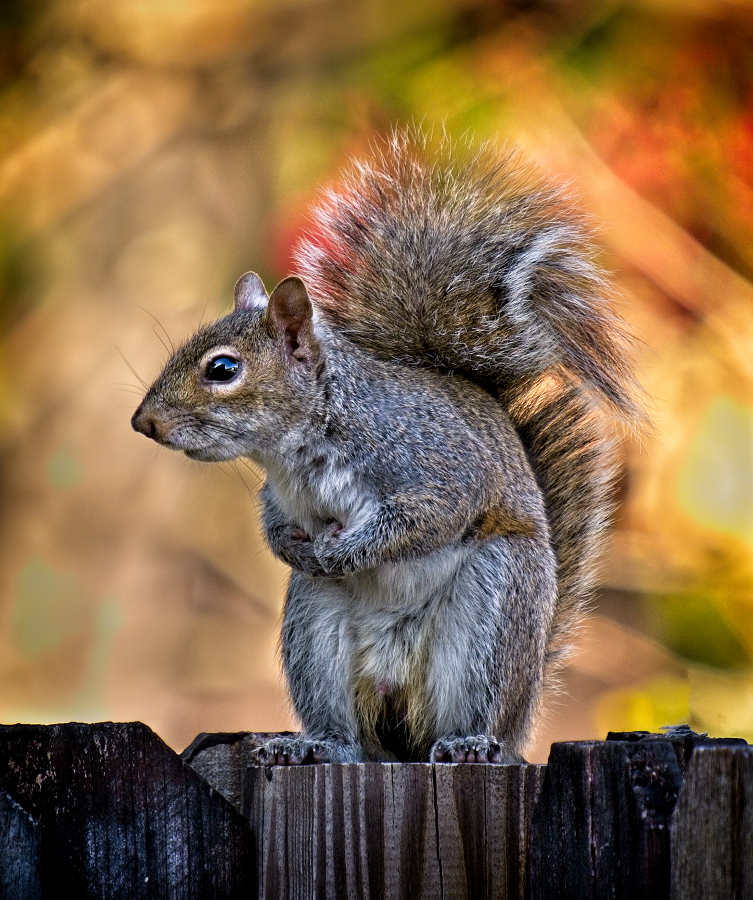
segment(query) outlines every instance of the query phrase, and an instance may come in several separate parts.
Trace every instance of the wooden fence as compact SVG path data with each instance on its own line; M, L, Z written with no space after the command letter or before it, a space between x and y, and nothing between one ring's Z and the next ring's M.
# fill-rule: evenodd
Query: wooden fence
M266 735L240 734L202 735L179 757L143 724L0 725L0 898L267 898L365 898L432 898L531 898L535 900L623 898L734 900L753 897L753 752L744 741L715 741L678 729L670 737L637 733L610 735L608 741L553 744L548 766L524 765L373 764L262 768L253 765L252 751Z

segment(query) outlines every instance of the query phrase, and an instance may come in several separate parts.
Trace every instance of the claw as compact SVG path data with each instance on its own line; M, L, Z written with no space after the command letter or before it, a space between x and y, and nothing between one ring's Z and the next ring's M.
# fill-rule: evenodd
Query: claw
M478 735L466 737L454 737L442 739L436 742L432 748L429 761L437 763L469 763L498 764L524 761L519 755L507 751L505 747L492 736Z
M298 737L296 738L279 738L268 742L254 752L259 764L267 767L278 766L297 766L311 764L339 762L353 762L364 761L363 752L359 746L338 740L326 740L316 741Z

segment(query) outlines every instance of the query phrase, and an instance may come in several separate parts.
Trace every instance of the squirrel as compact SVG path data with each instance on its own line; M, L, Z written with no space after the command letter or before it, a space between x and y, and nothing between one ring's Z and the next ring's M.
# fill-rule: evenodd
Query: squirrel
M639 430L643 421L641 393L626 349L631 338L613 307L585 218L576 211L563 188L547 184L515 151L463 150L415 131L396 131L366 159L354 162L338 188L324 196L296 253L297 274L281 280L269 296L259 276L249 271L236 283L233 312L201 329L173 354L132 418L133 429L200 462L249 457L268 475L260 494L266 538L273 553L292 568L282 621L281 658L301 735L270 740L258 753L263 765L384 760L491 763L520 761L538 719L543 691L555 681L594 589L595 563L612 510L616 474L614 420Z

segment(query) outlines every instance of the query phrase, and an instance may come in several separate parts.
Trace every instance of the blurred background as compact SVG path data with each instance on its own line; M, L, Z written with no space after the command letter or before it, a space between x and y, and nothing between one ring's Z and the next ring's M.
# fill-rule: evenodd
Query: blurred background
M236 277L253 268L271 285L290 271L290 246L306 223L306 208L351 155L398 122L445 123L451 135L518 143L557 180L566 180L599 226L604 259L622 296L623 312L639 337L641 375L652 397L656 432L641 444L626 440L620 507L595 609L529 757L543 761L552 740L603 738L607 730L648 729L686 721L699 730L753 739L753 61L753 4L748 0L413 0L5 0L0 7L0 722L143 720L179 751L199 732L295 728L279 675L276 646L286 571L263 546L255 498L261 474L241 465L204 466L156 447L130 430L130 416L174 344L229 307Z

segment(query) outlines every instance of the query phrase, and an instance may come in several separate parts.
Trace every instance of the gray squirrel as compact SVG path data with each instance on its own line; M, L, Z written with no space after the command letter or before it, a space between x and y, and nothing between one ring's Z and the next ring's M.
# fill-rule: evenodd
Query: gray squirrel
M547 185L513 152L458 149L411 131L399 131L345 174L341 187L325 196L297 253L298 275L285 278L268 296L259 276L247 272L236 285L234 311L199 331L173 354L132 418L135 430L198 461L220 461L246 456L266 469L262 520L271 551L292 568L283 618L280 654L302 735L271 740L258 753L265 765L376 760L455 762L519 761L536 723L544 689L554 681L593 590L595 562L611 512L616 467L611 419L639 428L643 417L624 324L613 309L585 223L561 189Z

